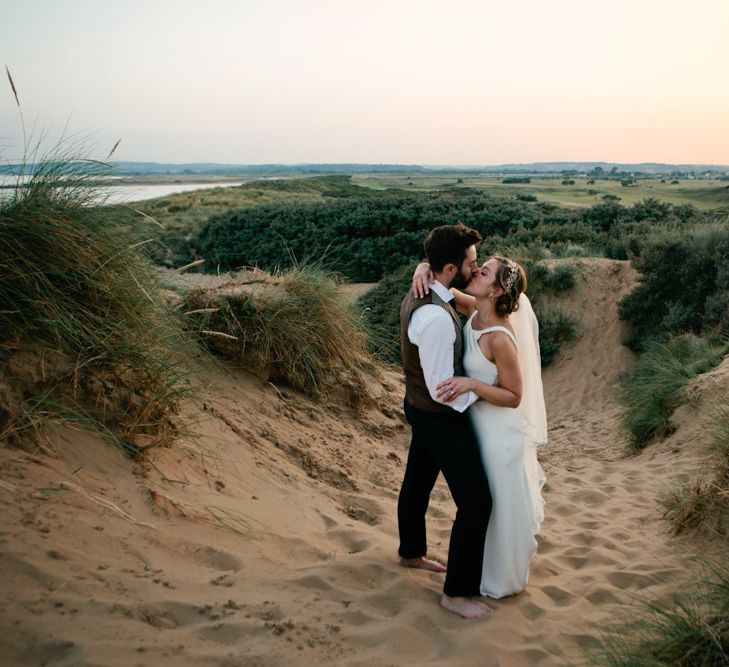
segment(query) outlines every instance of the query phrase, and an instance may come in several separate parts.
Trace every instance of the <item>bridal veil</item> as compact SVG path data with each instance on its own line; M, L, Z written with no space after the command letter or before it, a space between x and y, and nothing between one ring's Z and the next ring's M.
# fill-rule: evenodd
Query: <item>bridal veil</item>
M528 297L523 292L519 298L519 308L508 317L515 334L523 383L522 400L517 409L524 419L524 462L534 509L537 532L544 518L544 503L541 492L546 479L537 457L537 448L547 443L547 422L541 371L541 362L539 342L539 325Z

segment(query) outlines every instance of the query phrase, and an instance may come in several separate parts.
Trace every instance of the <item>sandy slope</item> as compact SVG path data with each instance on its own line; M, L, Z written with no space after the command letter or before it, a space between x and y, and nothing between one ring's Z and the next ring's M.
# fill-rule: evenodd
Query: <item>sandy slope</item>
M0 570L0 647L4 665L274 665L291 664L406 665L410 664L489 665L576 664L606 623L621 616L634 595L665 595L693 569L687 543L670 535L656 508L656 497L673 475L692 476L701 463L699 427L713 392L729 385L728 363L694 382L692 404L677 413L677 433L636 457L624 459L615 397L618 375L632 360L621 345L615 304L635 280L627 263L582 259L579 284L569 301L584 315L584 336L544 374L552 438L542 457L548 475L547 516L529 587L522 595L495 603L498 611L488 619L468 623L441 610L436 604L443 577L397 567L395 503L409 438L400 416L402 385L398 372L386 371L371 386L376 405L359 416L338 405L322 406L250 376L208 363L199 375L204 388L182 415L190 431L174 448L153 450L147 463L136 465L95 437L64 427L48 435L57 457L0 447ZM432 554L444 558L454 509L446 488L439 482L428 514Z

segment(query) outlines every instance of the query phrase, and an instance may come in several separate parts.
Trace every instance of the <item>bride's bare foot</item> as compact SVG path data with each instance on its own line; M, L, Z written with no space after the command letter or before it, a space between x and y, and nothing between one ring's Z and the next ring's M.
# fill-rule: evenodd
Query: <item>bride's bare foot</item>
M482 617L492 613L494 610L484 603L469 597L453 597L442 594L440 601L440 606L445 609L467 619L473 619Z
M434 560L423 557L419 557L415 558L400 558L400 564L405 567L411 568L422 569L438 573L443 573L447 571L446 566Z

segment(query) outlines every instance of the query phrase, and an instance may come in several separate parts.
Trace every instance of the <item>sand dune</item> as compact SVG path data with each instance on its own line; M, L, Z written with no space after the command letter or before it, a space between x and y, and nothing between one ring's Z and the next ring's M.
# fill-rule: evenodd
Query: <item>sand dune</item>
M463 621L436 606L443 576L398 568L395 505L408 445L408 431L399 414L403 383L397 370L385 370L372 382L373 406L360 416L339 405L320 405L244 373L211 363L200 369L201 390L180 416L188 431L173 448L150 450L147 462L134 463L92 435L63 426L47 433L55 456L0 447L0 564L2 568L0 645L5 665L268 665L324 663L354 665L570 665L580 662L605 625L623 616L627 603L639 596L665 596L693 571L691 545L671 535L656 508L658 493L673 476L691 477L701 465L700 426L711 392L729 385L728 362L694 382L692 404L676 412L676 433L635 457L625 458L616 395L618 376L633 360L621 345L616 303L636 279L628 263L581 259L578 286L569 299L584 317L583 337L545 372L551 440L541 455L548 477L546 518L529 585L524 594L494 603L496 614L475 622ZM431 554L445 559L454 508L446 487L439 481L429 512Z

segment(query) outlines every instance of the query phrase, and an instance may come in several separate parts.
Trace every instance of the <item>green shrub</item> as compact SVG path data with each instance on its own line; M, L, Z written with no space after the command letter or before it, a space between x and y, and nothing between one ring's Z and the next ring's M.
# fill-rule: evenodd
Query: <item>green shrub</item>
M688 331L699 334L717 327L726 327L729 316L729 264L725 261L729 254L729 226L722 223L696 225L690 229L671 228L656 233L642 245L639 255L635 257L634 264L640 275L638 287L621 301L619 308L620 317L631 324L632 331L627 342L633 349L642 350L651 340L664 340L669 336Z
M562 264L551 269L545 278L545 287L555 292L559 292L569 290L575 287L576 282L575 275L575 269L573 265L566 264Z
M547 366L552 362L559 351L567 344L577 338L579 330L579 321L576 315L567 311L559 306L548 306L544 307L540 306L535 309L539 323L539 337L542 366Z
M198 222L179 225L159 233L166 248L155 245L152 251L156 261L179 266L203 257L209 270L233 270L243 266L258 266L266 270L284 269L295 265L297 261L313 261L354 281L374 282L421 256L422 241L433 226L460 221L478 230L486 240L484 249L493 251L513 246L541 245L555 252L570 246L580 245L599 255L623 258L636 252L653 227L679 223L685 227L700 219L702 214L689 207L673 207L649 199L627 208L613 203L602 203L587 209L572 210L545 203L520 201L534 196L527 193L511 198L489 196L470 188L456 187L435 192L376 191L351 185L345 176L266 182L268 188L281 188L286 196L314 194L325 198L314 201L291 201L251 205L214 214L198 228ZM249 183L248 188L263 188Z
M267 270L292 266L298 261L315 261L328 270L335 270L354 281L373 282L422 256L422 242L430 230L437 225L460 222L479 230L484 237L505 236L517 229L531 229L546 218L553 221L563 220L566 214L562 211L530 206L511 199L499 199L466 191L456 190L442 193L392 194L301 204L254 206L212 216L189 243L196 253L206 258L208 266L229 270L244 266L258 266Z

